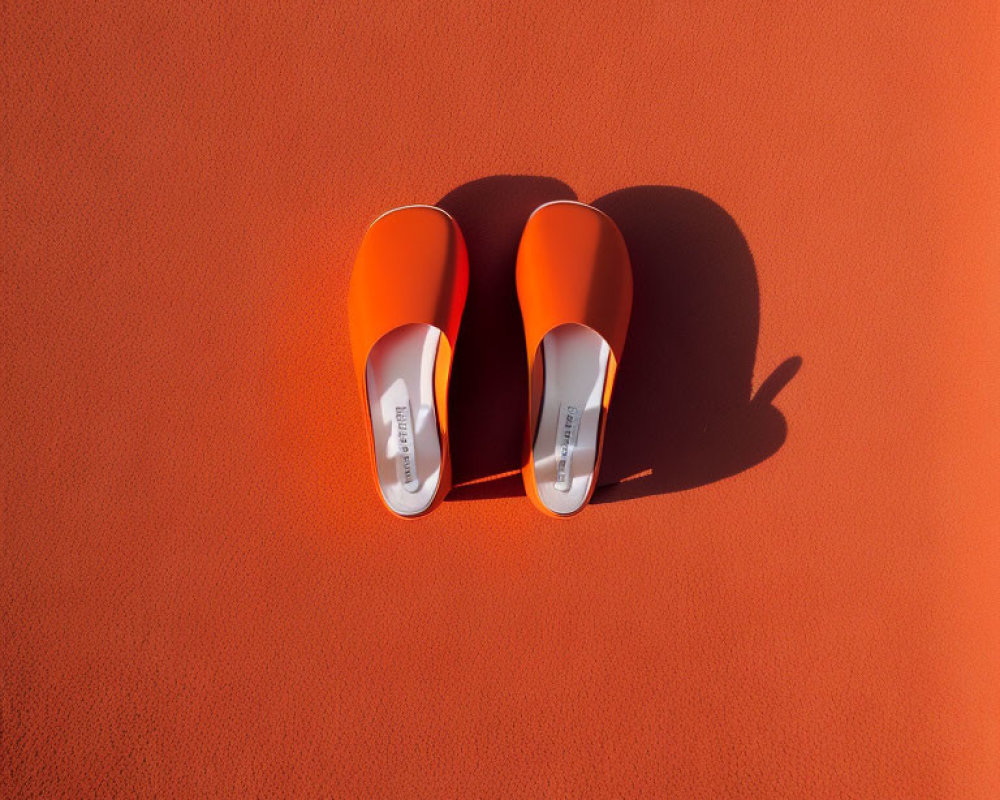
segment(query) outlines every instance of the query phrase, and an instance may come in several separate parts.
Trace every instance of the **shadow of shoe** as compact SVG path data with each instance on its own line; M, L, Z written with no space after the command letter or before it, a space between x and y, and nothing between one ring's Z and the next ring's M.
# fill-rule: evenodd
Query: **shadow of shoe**
M751 394L759 328L759 293L754 259L735 221L719 205L694 191L668 186L640 186L613 192L592 203L616 221L630 250L635 288L632 318L608 418L599 485L591 502L601 503L692 488L732 476L767 459L779 449L787 436L787 424L771 401L800 368L801 358L789 358L762 384L755 398Z
M499 175L468 182L448 193L436 204L456 218L466 241L470 265L470 286L453 362L449 404L449 420L454 488L449 500L482 499L524 494L519 472L527 409L527 372L524 337L514 278L517 248L527 218L541 204L560 199L576 199L572 189L556 179L532 176Z

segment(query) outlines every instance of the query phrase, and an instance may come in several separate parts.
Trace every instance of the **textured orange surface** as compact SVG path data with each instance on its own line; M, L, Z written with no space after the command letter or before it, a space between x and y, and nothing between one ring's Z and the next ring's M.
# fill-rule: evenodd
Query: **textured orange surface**
M610 3L299 4L114 8L109 4L3 4L2 712L0 790L5 796L678 797L996 797L1000 792L1000 556L998 552L1000 157L996 4ZM346 288L364 227L385 208L439 200L463 225L471 258L470 316L457 343L452 415L456 480L478 480L516 467L526 385L513 290L513 257L521 224L534 205L560 196L595 202L619 222L635 264L636 302L608 430L603 481L630 477L569 522L542 517L509 477L460 489L431 516L409 523L386 514L372 487L346 329Z

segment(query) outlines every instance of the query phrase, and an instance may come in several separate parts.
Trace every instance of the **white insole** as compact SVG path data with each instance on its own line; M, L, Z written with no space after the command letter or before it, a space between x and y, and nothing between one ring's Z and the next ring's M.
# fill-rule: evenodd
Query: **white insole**
M609 356L609 345L599 334L583 326L570 324L561 326L548 333L542 341L544 364L544 383L539 423L532 454L538 491L543 504L554 513L567 514L578 510L585 502L593 480L603 396Z
M376 343L368 358L366 380L379 486L386 503L399 515L412 515L422 512L431 504L439 484L441 468L441 447L438 431L434 392L435 365L440 336L439 329L423 324L411 324L393 330Z

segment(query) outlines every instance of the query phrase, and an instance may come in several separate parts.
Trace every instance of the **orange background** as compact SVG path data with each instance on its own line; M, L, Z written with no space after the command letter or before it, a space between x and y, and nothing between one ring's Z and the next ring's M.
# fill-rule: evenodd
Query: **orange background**
M1000 795L1000 565L997 490L1000 279L999 30L995 3L812 4L622 2L343 4L179 9L88 4L4 5L2 785L5 796L360 796L995 797ZM368 221L392 206L447 198L467 229L478 298L457 399L484 403L482 440L464 441L466 479L506 466L506 421L495 391L522 381L504 273L524 205L568 191L585 202L634 186L675 187L617 212L654 238L636 243L637 313L648 339L674 324L649 303L674 287L648 278L693 262L725 276L730 252L760 287L753 389L791 357L764 393L770 444L755 452L737 424L711 446L754 451L687 474L655 427L684 404L642 390L672 391L660 367L671 351L630 339L629 413L608 424L610 466L635 476L569 522L543 518L506 478L462 490L427 519L402 523L383 511L371 481L346 332L346 290L353 256ZM684 238L702 206L710 218L696 251L656 252L657 223ZM727 306L711 301L681 321L725 320ZM722 228L745 243L712 259ZM495 354L483 326L492 313L501 329Z

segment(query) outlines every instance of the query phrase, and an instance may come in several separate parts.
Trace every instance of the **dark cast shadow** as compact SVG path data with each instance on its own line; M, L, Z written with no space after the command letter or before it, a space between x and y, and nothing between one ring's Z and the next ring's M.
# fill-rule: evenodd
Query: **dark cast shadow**
M465 183L441 198L436 204L456 218L467 245L470 267L470 285L455 352L449 394L449 430L454 488L447 499L464 500L516 496L524 493L519 473L526 418L528 383L524 336L515 286L516 253L523 228L530 214L542 203L576 197L568 185L549 177L498 175Z
M692 488L735 475L767 459L781 447L787 435L787 423L772 401L802 366L798 356L787 359L752 393L760 319L759 294L755 263L746 240L733 218L722 207L697 192L672 186L639 186L612 192L592 204L611 216L621 230L631 256L634 281L634 300L630 325L609 414L598 488L591 502L601 503Z
M760 317L756 267L747 242L733 218L717 204L697 192L672 186L637 186L613 192L592 203L615 220L626 241L632 263L635 290L630 327L612 398L597 489L591 502L602 503L693 488L737 474L772 456L785 442L788 424L772 402L801 366L801 357L788 358L752 393ZM455 217L464 234L470 259L470 289L455 352L449 400L450 439L453 473L452 500L486 499L524 494L519 471L527 410L527 372L523 333L514 280L517 247L526 219L537 206L555 199L577 199L571 187L550 177L500 175L472 181L448 193L437 204Z

